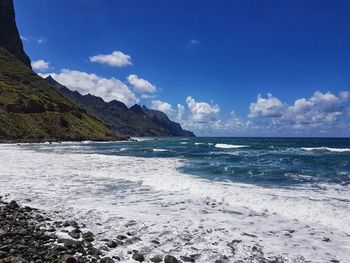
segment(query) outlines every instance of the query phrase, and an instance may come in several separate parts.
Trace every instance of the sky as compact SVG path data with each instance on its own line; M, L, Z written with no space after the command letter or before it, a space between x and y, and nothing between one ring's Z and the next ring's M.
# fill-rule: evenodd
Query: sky
M350 137L350 20L348 16L350 9L350 1L344 0L331 1L315 0L224 0L220 1L192 0L50 0L15 0L16 17L19 30L27 53L31 57L33 69L42 76L52 75L56 80L73 90L77 90L83 94L91 93L109 101L114 99L119 100L131 106L135 103L143 104L150 108L162 110L172 119L201 136L313 136Z

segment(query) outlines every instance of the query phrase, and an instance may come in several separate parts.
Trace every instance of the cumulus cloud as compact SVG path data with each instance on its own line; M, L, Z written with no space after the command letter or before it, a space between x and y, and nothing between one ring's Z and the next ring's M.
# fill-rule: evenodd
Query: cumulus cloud
M189 119L193 122L204 123L210 122L216 120L220 110L219 106L215 104L209 104L205 102L197 102L190 96L188 96L186 100L187 105L189 110L191 114Z
M131 58L130 56L120 51L114 51L110 54L101 54L89 57L90 61L90 62L94 62L102 64L106 64L110 66L117 67L122 67L130 65L132 65Z
M129 106L130 106L138 102L136 95L130 90L126 84L119 80L114 78L106 78L84 72L74 70L64 69L59 73L55 73L41 74L42 77L46 77L50 75L57 81L63 85L67 86L69 89L78 91L84 95L89 93L103 98L106 101L117 100L122 102Z
M179 123L184 123L186 119L186 114L185 107L183 105L179 104L177 104L177 121L181 122Z
M175 121L180 123L183 128L195 131L195 132L200 131L200 132L212 130L220 128L221 129L228 129L229 126L224 125L232 125L217 119L220 109L218 105L212 103L210 104L206 102L198 102L189 95L186 99L186 105L178 104L174 108L170 103L159 100L152 100L150 107L157 110L161 111L167 114L169 118Z
M33 68L35 70L41 71L45 71L49 69L49 63L51 62L48 62L42 59L34 61L31 62L32 69Z
M273 95L269 93L267 98L264 98L259 94L256 102L250 104L250 112L249 116L252 117L260 117L258 116L267 117L278 117L282 116L285 109L285 105L278 99L274 97L273 96Z
M344 114L345 104L349 97L349 92L342 92L337 96L329 92L324 93L317 91L308 99L302 98L295 101L293 105L288 107L288 109L281 119L289 121L296 124L309 124L330 123L334 123Z
M132 74L127 77L128 82L132 85L136 92L141 93L153 93L156 91L156 87L153 84L146 80L142 78L140 78L136 75L134 74Z
M349 92L345 91L335 95L330 92L323 93L317 90L309 99L301 98L295 101L293 105L284 104L278 99L269 94L267 99L263 98L259 95L256 103L251 103L249 117L270 117L274 118L274 123L285 122L291 123L297 125L315 125L328 123L328 124L336 122L344 113L346 109L346 103L350 97Z
M252 122L249 120L245 120L238 116L236 114L233 110L232 112L231 110L229 118L225 121L221 127L221 129L228 130L238 129L240 130L244 129L245 130L252 127Z
M151 108L157 110L161 111L168 115L170 117L174 115L175 111L169 103L158 100L152 100L151 103Z

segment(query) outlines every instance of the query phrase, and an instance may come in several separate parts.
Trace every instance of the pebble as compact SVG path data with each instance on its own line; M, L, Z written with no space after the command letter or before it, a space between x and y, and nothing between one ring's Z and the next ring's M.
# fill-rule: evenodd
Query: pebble
M114 260L112 258L108 257L105 257L101 259L100 263L114 263Z
M5 263L9 262L14 263L26 263L32 262L41 263L48 262L69 263L100 262L101 251L93 246L90 242L86 240L82 241L65 238L58 238L55 233L56 229L53 225L58 226L72 226L76 229L68 232L72 237L76 238L81 235L78 224L74 221L57 222L50 223L51 219L46 216L39 210L28 207L22 207L14 201L7 203L0 199L0 262ZM88 232L84 236L88 238L94 235ZM103 262L107 263L114 262L107 259ZM91 256L85 256L87 249ZM76 254L76 257L71 256Z
M196 261L192 258L187 256L180 256L180 259L185 262L194 262Z
M174 257L170 255L166 255L168 256L165 256L164 261L166 263L178 263L178 260Z
M81 235L81 231L78 229L74 229L70 231L69 230L68 235L75 239L79 239Z
M119 245L117 243L112 240L108 240L110 241L106 241L108 242L106 243L109 248L115 248Z
M163 258L161 257L163 256L157 255L151 258L150 259L151 262L157 263L162 262Z
M66 254L67 255L63 255L58 261L58 263L75 263L77 262L75 258L73 256Z
M145 260L143 255L139 253L134 253L132 257L135 261L142 262Z

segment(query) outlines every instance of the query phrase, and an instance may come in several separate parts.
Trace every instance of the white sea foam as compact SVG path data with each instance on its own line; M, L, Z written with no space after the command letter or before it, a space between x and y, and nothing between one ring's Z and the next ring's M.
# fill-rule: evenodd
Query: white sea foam
M238 151L233 151L235 152L229 152L225 154L236 156L240 155L240 152Z
M120 151L125 151L129 149L130 148L123 147L118 150Z
M132 137L131 139L135 141L147 141L154 140L154 138L150 137Z
M63 147L50 153L32 150L31 146L0 145L0 195L7 194L23 202L28 198L33 199L31 205L51 211L54 218L56 209L63 216L82 221L96 234L97 243L104 238L111 238L122 233L135 232L143 240L126 247L118 247L108 253L120 256L123 262L134 262L125 251L136 249L147 255L170 253L176 256L200 253L200 257L196 262L213 262L222 255L228 256L230 263L254 255L253 246L260 246L266 256L282 254L287 258L287 262L303 262L302 257L313 262L324 262L336 259L349 263L350 257L350 216L349 212L350 196L348 187L332 187L326 184L321 190L315 191L311 188L295 189L273 189L227 182L214 182L180 173L178 168L183 164L183 160L168 158L150 158L128 157L93 154L72 153ZM154 239L160 240L160 244L157 248L149 242ZM42 145L40 149L51 149L52 145ZM234 255L228 244L233 244L235 251ZM322 241L325 237L330 238L331 242ZM234 244L231 240L243 240ZM295 230L290 236L288 230Z
M219 143L214 145L216 146L214 147L218 148L227 149L232 149L241 148L250 147L246 145L239 145L227 144Z
M339 148L323 147L302 147L301 149L308 151L322 151L339 152L350 152L350 148Z
M153 148L153 151L156 152L162 152L169 151L167 149L159 148Z

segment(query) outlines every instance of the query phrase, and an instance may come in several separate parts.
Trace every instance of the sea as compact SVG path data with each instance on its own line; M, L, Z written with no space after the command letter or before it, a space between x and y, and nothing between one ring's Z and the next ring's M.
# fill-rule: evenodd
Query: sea
M350 139L341 138L137 138L133 141L101 142L74 142L27 144L0 144L0 194L9 200L14 199L20 203L43 209L55 220L69 218L85 223L87 229L96 233L96 243L103 245L103 239L113 239L118 235L129 233L130 239L126 245L105 251L106 255L117 256L124 262L135 262L127 251L137 250L144 254L147 262L151 256L171 254L179 258L186 256L194 258L196 262L293 262L350 262Z

